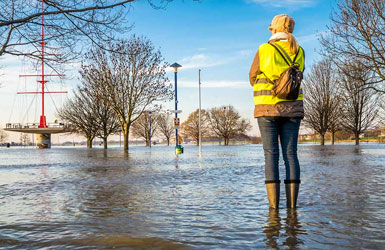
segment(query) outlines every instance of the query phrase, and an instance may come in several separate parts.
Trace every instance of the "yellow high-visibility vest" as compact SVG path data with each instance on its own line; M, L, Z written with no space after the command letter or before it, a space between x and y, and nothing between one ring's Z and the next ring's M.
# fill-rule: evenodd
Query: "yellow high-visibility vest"
M274 105L280 102L291 101L292 103L292 100L281 99L272 95L271 91L274 85L273 81L279 78L282 73L290 67L285 61L285 60L273 46L267 43L264 43L259 48L259 66L262 73L256 76L256 80L253 87L254 91L254 105ZM300 71L304 71L305 57L303 49L299 48L299 52L295 62L299 67ZM276 41L275 43L282 47L290 57L293 61L295 54L290 54L290 45L288 41ZM301 86L299 97L298 95L297 101L303 100L302 88Z

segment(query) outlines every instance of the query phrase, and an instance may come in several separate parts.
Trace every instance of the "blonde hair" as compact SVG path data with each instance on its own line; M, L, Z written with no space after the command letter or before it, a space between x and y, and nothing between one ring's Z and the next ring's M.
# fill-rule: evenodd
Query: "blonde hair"
M288 40L290 44L290 53L293 54L297 53L299 46L298 42L292 34L294 30L295 22L293 18L286 14L282 14L275 16L272 21L270 27L269 25L269 30L275 30L278 32L284 32L288 34L289 35L289 39Z
M289 38L288 40L290 44L290 53L292 54L296 54L299 48L299 45L297 41L293 35L291 34L293 33L287 33L289 34Z

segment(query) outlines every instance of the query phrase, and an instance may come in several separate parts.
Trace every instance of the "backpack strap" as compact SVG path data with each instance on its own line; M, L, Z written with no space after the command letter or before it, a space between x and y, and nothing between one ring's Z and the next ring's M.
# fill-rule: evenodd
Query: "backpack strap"
M294 65L295 62L301 48L302 47L299 47L293 61L287 53L281 46L276 43L273 42L268 44L272 45L275 48L283 58L288 65L290 66Z
M294 64L296 60L300 50L302 49L303 53L304 58L305 57L303 49L299 46L299 47L295 56L293 60L293 62Z

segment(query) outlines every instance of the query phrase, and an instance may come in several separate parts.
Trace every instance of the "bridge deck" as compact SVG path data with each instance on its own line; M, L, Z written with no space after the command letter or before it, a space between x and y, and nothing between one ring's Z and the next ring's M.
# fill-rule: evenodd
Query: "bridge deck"
M17 123L13 124L9 123L6 126L5 131L16 132L28 133L37 134L48 134L63 133L70 132L68 127L64 124L48 124L48 128L39 128L37 124L23 124Z

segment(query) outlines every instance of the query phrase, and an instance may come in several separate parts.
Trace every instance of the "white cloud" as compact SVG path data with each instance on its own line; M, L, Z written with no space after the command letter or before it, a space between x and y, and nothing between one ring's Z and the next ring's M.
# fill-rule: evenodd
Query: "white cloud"
M206 54L200 53L202 54L197 54L187 57L183 58L177 62L182 65L183 69L192 69L203 68L212 67L225 64L229 62L230 61L224 58L218 58L215 56L210 56ZM165 70L168 72L170 72L174 70L170 67Z
M195 54L178 60L178 63L182 65L183 69L193 69L213 67L227 64L232 63L238 60L243 59L246 57L251 57L254 55L255 51L249 49L245 49L236 51L227 54L224 57L223 54L203 53ZM167 68L165 71L170 72L174 70L171 68Z
M315 3L318 0L278 0L280 1L274 0L246 0L247 2L252 3L261 4L265 4L276 7L306 7L310 5Z
M228 60L224 59L215 58L215 56L210 56L206 54L201 53L201 54L192 55L191 57L187 57L180 60L181 65L186 69L196 68L211 67L222 65L228 62Z
M253 49L254 50L250 49L243 49L245 50L240 50L239 53L240 56L243 57L249 57L254 56L256 51Z
M318 39L321 35L327 35L328 33L328 31L321 31L323 32L319 32L312 34L304 36L301 36L297 37L298 42L301 44L309 42L311 42Z

